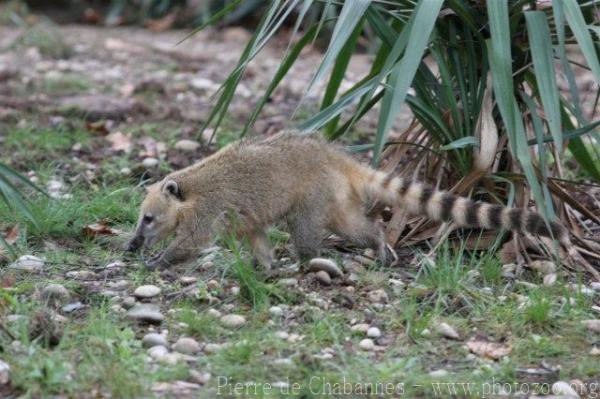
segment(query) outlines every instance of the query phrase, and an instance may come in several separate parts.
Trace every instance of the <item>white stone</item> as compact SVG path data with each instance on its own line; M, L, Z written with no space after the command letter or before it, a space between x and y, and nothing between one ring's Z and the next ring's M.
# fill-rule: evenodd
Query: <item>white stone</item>
M330 276L326 271L320 270L315 273L315 277L318 282L322 285L327 286L331 285L332 281Z
M269 313L274 316L280 316L283 314L283 310L281 307L277 306L273 306L269 308Z
M149 354L153 359L158 360L168 354L168 349L164 346L162 346L158 345L160 346L155 346L151 347L148 351Z
M193 152L197 150L200 146L200 145L201 144L196 141L187 139L183 139L176 142L174 147L178 150L186 152Z
M134 291L133 295L138 298L151 298L160 294L161 290L159 287L152 285L144 285L139 287Z
M246 322L246 321L245 317L240 315L234 314L229 314L221 317L221 322L225 327L232 328L237 328L243 326Z
M286 279L282 279L278 280L277 284L282 286L289 287L294 287L298 285L298 280L295 278L284 278Z
M143 159L142 164L144 167L148 169L157 167L159 165L160 161L156 158L150 157L146 157L148 158Z
M443 377L448 375L449 373L447 370L443 369L437 369L439 370L434 370L428 373L429 376L434 377Z
M370 301L374 303L384 303L388 302L389 299L387 293L382 289L376 289L378 290L369 291L367 295L367 296L369 300Z
M42 293L42 297L45 299L66 300L68 299L70 295L68 290L62 285L58 284L49 284L43 289Z
M379 328L375 327L370 327L367 331L367 337L372 338L378 338L381 336L381 332Z
M457 331L452 327L446 323L444 322L440 322L442 323L436 323L434 326L435 330L440 334L447 338L458 340L460 337Z
M355 331L363 333L367 333L370 327L370 325L365 323L360 323L353 325L351 328L352 331Z
M186 337L182 337L177 340L173 346L173 350L177 352L189 355L193 355L199 352L201 348L200 347L199 343L195 340L191 338Z
M203 350L205 353L212 354L217 352L221 350L223 347L222 345L214 343L208 343L204 346Z
M38 271L42 270L45 264L44 260L32 255L23 255L14 262L9 266L10 268L20 270L32 272Z
M314 272L323 271L327 273L331 278L341 277L343 274L337 265L335 261L327 258L314 258L309 261L309 271Z
M589 320L583 320L582 322L588 330L598 333L600 333L600 319L591 319Z
M187 285L193 284L197 282L197 278L193 276L183 276L179 278L179 280L182 284Z
M374 349L375 347L374 341L372 339L368 338L361 340L359 344L359 348L363 350L370 351Z
M164 320L164 316L160 313L160 309L157 305L151 304L138 304L132 308L127 312L127 316L132 319L151 323L159 323Z
M552 386L552 392L553 394L568 398L579 398L580 396L571 386L568 382L562 381L556 381Z
M168 343L164 336L160 334L156 333L148 333L143 337L142 342L143 346L149 348L156 346L162 346L167 347Z
M10 381L10 365L2 360L0 358L0 386L8 384Z
M552 286L556 283L557 279L557 274L555 273L550 273L546 275L545 275L543 279L543 284L546 286Z
M122 302L122 306L126 309L131 309L136 304L136 300L135 297L131 296L128 296L124 298Z

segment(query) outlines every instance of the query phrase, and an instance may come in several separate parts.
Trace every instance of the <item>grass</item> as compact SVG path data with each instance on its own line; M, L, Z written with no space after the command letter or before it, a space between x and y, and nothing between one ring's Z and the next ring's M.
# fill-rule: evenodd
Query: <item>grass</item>
M2 268L0 280L0 317L19 315L30 317L42 308L41 291L48 283L60 283L70 290L72 301L81 300L86 308L69 315L62 340L54 349L28 339L28 321L7 323L11 331L19 337L20 346L13 345L5 334L0 333L1 358L12 366L12 385L20 394L34 398L56 395L76 396L86 393L124 398L151 397L153 383L188 379L192 369L211 373L212 378L197 397L234 396L235 383L252 390L245 396L277 398L289 391L297 397L320 398L348 386L381 389L391 383L409 397L433 397L437 382L468 381L478 387L490 381L514 382L517 367L538 366L544 361L561 365L561 379L596 377L597 360L587 354L595 338L581 326L580 321L597 317L590 309L595 299L571 291L568 277L561 277L553 288L541 286L541 277L531 274L519 277L539 286L531 287L511 283L501 275L501 265L496 257L443 246L421 270L411 265L399 270L379 265L358 272L358 281L348 287L339 281L332 287L322 287L300 275L298 287L282 287L255 269L247 244L226 236L219 241L223 249L215 253L211 270L201 270L198 263L184 273L198 278L191 296L167 300L166 296L185 288L176 279L182 270L173 269L174 280L161 272L145 270L136 257L123 258L118 240L84 238L82 230L85 225L103 220L116 229L132 231L143 191L134 189L138 179L119 176L114 169L135 166L135 155L121 154L114 159L98 161L101 173L91 180L72 178L80 173L70 148L77 142L90 149L98 148L102 141L73 120L69 131L32 124L25 128L11 127L5 141L9 154L29 158L21 166L35 170L42 187L51 179L63 180L68 198L54 199L30 193L31 208L40 220L39 227L0 204L0 229L19 224L22 233L15 245L18 254L33 254L48 261L43 275L17 275ZM169 342L186 335L203 344L222 344L221 350L203 354L194 362L171 365L149 362L140 339L149 329L134 324L112 309L115 302L102 294L107 282L125 279L131 283L123 295L142 284L157 284L163 288L162 305L166 319L161 328L169 329ZM512 353L497 363L469 357L463 341L450 341L435 334L434 325L441 320L455 327L465 340L480 335L511 343ZM351 330L351 324L366 323L378 326L388 341L383 351L365 352L358 347L365 334ZM248 322L239 329L226 329L208 309L244 315ZM270 241L284 257L289 236L282 227L269 230ZM66 271L91 269L102 275L93 282L65 278ZM377 307L365 299L368 290L383 289L390 295L388 304ZM167 127L155 124L130 130L134 138L157 134ZM101 266L122 258L127 265L115 275L103 273ZM284 310L281 316L272 316L268 309L275 304ZM353 298L353 306L343 306L336 301L344 296ZM444 377L430 376L430 372L441 369L450 372ZM388 279L403 279L404 288L394 287ZM207 281L218 280L219 287L208 289ZM330 255L341 263L343 255L333 251ZM177 140L176 132L164 139L170 143ZM239 287L239 295L231 294L231 286ZM267 382L278 387L265 391Z

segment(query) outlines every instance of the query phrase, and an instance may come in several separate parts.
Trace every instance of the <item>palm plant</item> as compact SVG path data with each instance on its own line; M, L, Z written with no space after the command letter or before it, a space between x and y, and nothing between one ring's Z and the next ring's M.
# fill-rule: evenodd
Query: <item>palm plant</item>
M570 193L578 182L568 180L564 165L565 157L572 157L589 180L600 181L599 122L590 122L582 106L573 69L574 64L590 70L596 81L600 81L600 62L598 56L598 11L595 1L475 0L326 0L272 0L238 63L221 87L218 99L205 124L217 128L223 119L246 67L289 18L295 18L292 40L271 83L248 119L242 135L251 127L266 102L298 58L301 50L315 40L325 25L334 25L328 47L306 91L311 92L319 82L328 79L318 113L297 125L304 132L321 129L329 139L345 136L370 109L378 110L378 125L371 144L355 148L372 150L372 163L391 171L401 163L404 171L418 170L422 178L444 183L458 193L526 206L533 198L539 211L549 220L561 216L580 236L579 245L598 259L598 244L583 239L584 219L600 223L600 218ZM357 40L366 30L376 35L376 50L369 73L348 90L341 92L341 84L351 58L357 51ZM409 244L441 233L421 220L407 220L401 212L396 212L389 223L388 236L391 242ZM337 7L335 19L324 11L319 20L301 32L298 28L311 8L323 3ZM409 128L398 134L389 136L396 119L405 101L415 117ZM574 43L588 65L577 64L567 55ZM570 93L560 93L557 82L561 72L566 78ZM411 226L410 232L400 240L400 233ZM592 109L597 108L597 94Z
M43 194L46 194L27 178L1 162L0 165L0 199L7 205L23 215L35 225L37 225L37 221L35 216L31 211L28 205L27 200L23 193L23 187L27 187L35 190ZM0 244L9 252L14 255L12 248L4 239L0 234Z

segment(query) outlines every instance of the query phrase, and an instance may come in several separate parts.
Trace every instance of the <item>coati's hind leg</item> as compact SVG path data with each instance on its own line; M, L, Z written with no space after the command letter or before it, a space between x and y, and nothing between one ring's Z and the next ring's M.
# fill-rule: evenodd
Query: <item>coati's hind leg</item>
M319 255L323 239L326 234L325 224L320 213L313 210L309 212L299 212L288 215L287 220L288 227L292 242L297 255L300 261L306 261Z
M248 233L248 238L253 250L256 261L267 271L271 270L271 265L273 261L273 253L266 231L263 229L254 229Z

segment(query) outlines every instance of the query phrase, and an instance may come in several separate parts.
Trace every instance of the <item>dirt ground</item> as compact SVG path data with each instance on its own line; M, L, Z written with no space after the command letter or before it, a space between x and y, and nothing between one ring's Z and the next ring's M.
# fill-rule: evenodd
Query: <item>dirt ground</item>
M143 179L153 180L205 157L234 139L274 73L288 40L279 37L249 66L221 130L209 145L211 130L198 131L215 101L214 94L233 67L250 34L241 28L203 31L176 46L186 32L155 33L135 28L37 27L26 31L0 26L0 160L32 178L50 197L26 190L37 225L4 205L0 206L0 227L16 255L0 251L0 397L203 397L450 397L533 397L554 391L555 397L600 396L600 286L545 261L523 266L504 264L495 256L442 247L434 260L424 259L421 249L409 249L398 268L379 265L368 251L331 247L321 273L304 271L292 256L286 232L276 227L269 234L278 254L279 275L269 278L254 269L246 247L226 239L207 249L197 261L163 272L146 270L140 257L123 255L122 247L136 221ZM322 86L297 107L321 57L319 49L308 49L266 106L253 129L253 135L270 134L309 117L317 108ZM348 87L367 73L370 55L355 57L343 87ZM371 112L347 140L360 143L375 130L377 115ZM405 111L395 127L396 131L409 124L410 114Z

